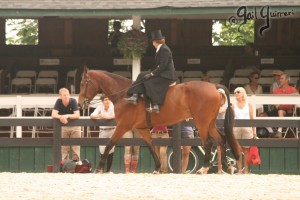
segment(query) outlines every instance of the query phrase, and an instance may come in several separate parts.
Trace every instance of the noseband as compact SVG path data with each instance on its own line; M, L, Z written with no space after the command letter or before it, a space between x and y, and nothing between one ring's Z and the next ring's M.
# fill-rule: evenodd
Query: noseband
M84 95L83 108L84 108L86 107L87 109L90 102L89 98L87 96L87 92L89 83L91 83L91 85L95 90L96 88L91 80L89 75L87 74L86 74L85 89Z

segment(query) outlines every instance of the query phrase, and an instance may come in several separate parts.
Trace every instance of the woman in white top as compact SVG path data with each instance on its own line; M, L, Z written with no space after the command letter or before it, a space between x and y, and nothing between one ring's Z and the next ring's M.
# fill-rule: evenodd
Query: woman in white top
M258 83L258 81L260 77L259 72L255 71L251 73L248 78L249 80L249 84L247 84L244 86L245 90L247 93L248 94L262 94L263 92L262 86Z
M110 101L108 97L103 94L102 95L101 97L102 103L101 102L90 116L91 119L113 119L115 118L114 107L113 103ZM103 126L99 127L100 131L99 134L99 138L111 138L115 130L115 126ZM115 147L113 147L110 151L108 156L107 159L106 172L110 172L111 166L112 166L114 151ZM100 155L100 159L103 155L105 150L105 146L100 145L99 147Z
M235 113L235 119L253 119L253 108L251 103L247 102L247 94L244 88L242 87L237 87L234 91L236 101L233 103L232 107ZM234 127L234 134L237 140L238 139L251 139L256 137L256 128L254 127ZM242 151L244 154L244 174L248 174L248 166L247 162L249 150L249 146L244 146L242 147ZM238 171L239 175L243 173L242 168L242 159L239 159L237 163Z

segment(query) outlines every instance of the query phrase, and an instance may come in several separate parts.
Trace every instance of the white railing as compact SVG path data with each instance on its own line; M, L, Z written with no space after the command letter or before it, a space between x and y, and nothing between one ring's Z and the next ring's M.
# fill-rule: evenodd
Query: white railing
M38 108L48 108L52 109L57 98L59 98L58 94L31 94L29 95L0 95L0 109L12 109L12 115L10 116L17 117L22 117L22 110L28 108L33 108L35 113ZM282 95L264 94L259 95L254 95L248 96L248 100L251 104L252 102L255 118L259 119L261 117L256 117L256 110L258 109L262 110L262 105L293 104L300 108L300 95ZM22 127L18 126L16 129L16 137L21 138L22 136ZM70 97L78 99L79 94L74 94ZM231 95L231 102L234 102L234 95Z

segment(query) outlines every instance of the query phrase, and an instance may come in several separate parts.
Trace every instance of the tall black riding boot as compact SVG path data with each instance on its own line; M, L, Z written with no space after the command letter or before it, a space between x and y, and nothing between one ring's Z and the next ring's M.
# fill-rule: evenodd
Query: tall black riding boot
M138 95L139 94L135 93L133 94L132 95L132 96L128 98L126 98L124 99L130 103L135 104L137 104L138 96Z
M106 167L107 170L105 171L110 172L111 166L112 166L113 158L113 154L115 153L112 153L108 155L107 162L107 169Z

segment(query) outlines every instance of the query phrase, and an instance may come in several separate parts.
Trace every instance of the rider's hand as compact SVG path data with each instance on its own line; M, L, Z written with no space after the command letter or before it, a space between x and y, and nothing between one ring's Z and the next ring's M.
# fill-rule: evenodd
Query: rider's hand
M148 79L153 76L150 74L146 74L145 76L144 74L144 79Z

